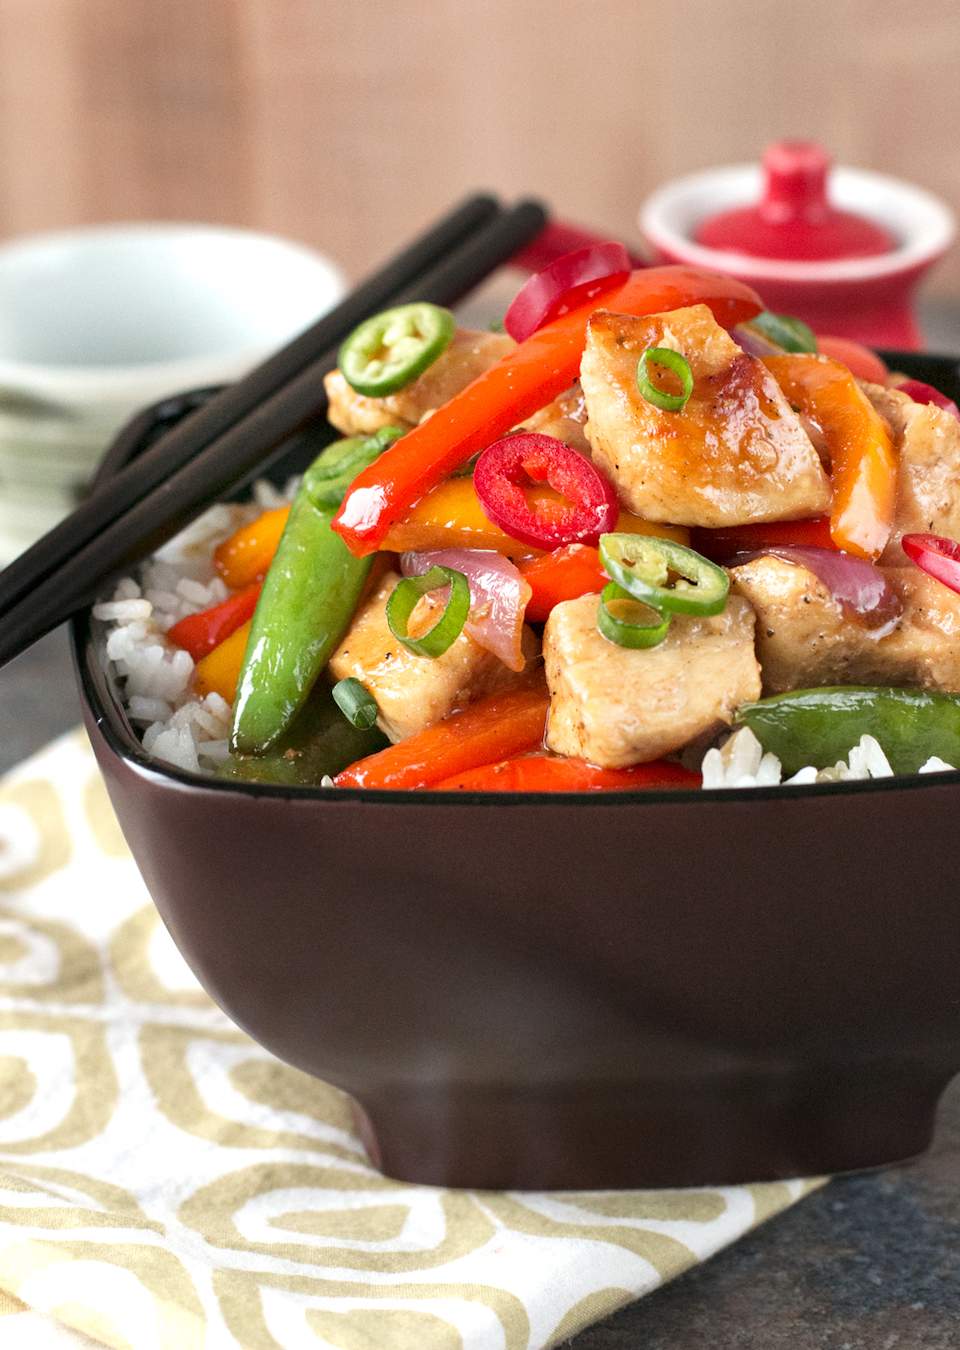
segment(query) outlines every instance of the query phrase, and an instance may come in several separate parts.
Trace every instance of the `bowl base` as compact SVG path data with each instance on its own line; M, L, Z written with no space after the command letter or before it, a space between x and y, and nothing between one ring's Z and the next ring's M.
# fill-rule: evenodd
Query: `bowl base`
M711 1083L684 1081L527 1091L468 1086L403 1087L364 1097L357 1121L372 1158L387 1176L415 1183L486 1189L610 1189L743 1183L864 1169L901 1161L923 1152L931 1141L937 1102L949 1078L873 1064L867 1070L849 1067L752 1079L718 1078Z

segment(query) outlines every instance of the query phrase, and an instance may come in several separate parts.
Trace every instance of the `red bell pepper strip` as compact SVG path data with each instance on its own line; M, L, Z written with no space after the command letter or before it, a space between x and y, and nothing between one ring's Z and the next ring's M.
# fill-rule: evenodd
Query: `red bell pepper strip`
M397 789L430 788L441 780L472 768L534 749L542 743L548 708L548 697L542 683L489 696L410 737L346 768L333 780L338 787Z
M605 769L577 759L543 755L531 755L485 765L453 775L435 784L435 790L523 792L589 792L662 788L673 789L695 789L701 785L701 776L676 763L659 761L618 769Z
M167 635L170 641L189 652L195 661L199 661L251 618L262 588L262 582L254 582L217 605L198 613L186 616L169 629Z
M545 621L552 609L559 603L593 593L599 593L609 580L601 567L598 549L589 545L573 544L519 564L520 573L530 586L532 594L526 608L526 618L533 623Z
M619 501L613 485L587 458L556 438L536 433L519 433L502 439L487 447L478 459L473 476L474 487L485 514L511 537L533 548L547 550L576 542L596 543L601 535L614 530L619 514ZM548 483L564 500L560 506L538 504L528 501L523 488L530 483Z
M391 526L406 514L413 503L475 454L558 396L578 375L589 317L599 306L594 299L545 325L383 453L377 461L359 474L344 499L332 526L356 555L377 551ZM707 304L720 322L729 328L758 314L763 307L755 292L742 283L683 266L645 269L634 273L621 285L604 294L601 306L619 312L642 315L700 303Z
M741 553L762 551L765 547L784 546L809 546L832 549L837 549L831 537L830 519L826 517L809 519L751 524L717 529L696 528L693 532L691 547L713 561L723 562Z

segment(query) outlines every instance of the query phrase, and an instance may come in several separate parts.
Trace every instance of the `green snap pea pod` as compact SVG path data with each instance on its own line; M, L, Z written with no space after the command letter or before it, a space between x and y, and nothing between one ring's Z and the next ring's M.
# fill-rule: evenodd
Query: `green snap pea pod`
M896 774L914 773L933 755L950 764L960 766L960 696L916 689L850 686L836 686L789 692L739 706L734 721L751 729L765 749L779 757L786 776L809 764L824 769L845 758L865 733L877 738Z
M351 621L372 563L372 557L356 558L330 526L338 505L353 478L403 432L389 427L369 437L338 442L328 448L307 469L267 576L254 614L235 701L231 748L241 754L261 754L274 745L293 721Z
M282 786L319 786L325 776L334 776L350 764L385 747L388 742L376 726L362 730L350 723L335 704L329 687L322 679L316 685L292 725L264 755L231 757L220 770L220 776L226 779Z

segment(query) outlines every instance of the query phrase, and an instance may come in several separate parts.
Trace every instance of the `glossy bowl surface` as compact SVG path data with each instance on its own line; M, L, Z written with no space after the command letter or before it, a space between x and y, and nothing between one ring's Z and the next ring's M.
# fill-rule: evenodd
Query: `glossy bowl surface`
M74 624L75 654L88 728L124 833L166 924L200 981L233 1019L272 1053L353 1093L372 1149L387 1173L413 1181L474 1187L557 1188L714 1184L874 1166L915 1154L928 1145L938 1097L960 1065L960 929L955 822L960 806L960 774L795 789L553 796L280 789L202 779L160 766L145 755L121 710L114 682L102 669L102 642L84 616ZM956 362L897 355L894 365L959 396ZM309 437L292 444L281 475L317 452Z

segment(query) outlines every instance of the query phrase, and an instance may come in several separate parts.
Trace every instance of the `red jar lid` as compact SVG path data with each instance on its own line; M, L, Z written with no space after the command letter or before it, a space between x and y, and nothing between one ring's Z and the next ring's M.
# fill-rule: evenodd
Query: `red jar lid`
M827 194L830 159L822 147L813 142L785 141L771 144L763 155L765 182L763 198L758 204L721 213L702 222L696 230L696 242L710 248L737 252L761 258L814 262L873 256L894 250L896 242L887 231L864 217L832 207Z

